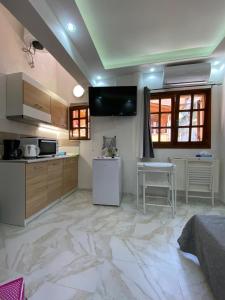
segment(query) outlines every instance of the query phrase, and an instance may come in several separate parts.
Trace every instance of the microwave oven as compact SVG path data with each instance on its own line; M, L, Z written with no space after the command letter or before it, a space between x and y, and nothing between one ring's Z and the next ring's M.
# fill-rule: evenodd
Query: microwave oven
M58 150L58 144L57 140L53 139L52 139L29 137L30 138L22 138L20 141L20 146L23 148L24 145L34 145L38 147L40 151L38 157L41 157L54 156L57 154Z

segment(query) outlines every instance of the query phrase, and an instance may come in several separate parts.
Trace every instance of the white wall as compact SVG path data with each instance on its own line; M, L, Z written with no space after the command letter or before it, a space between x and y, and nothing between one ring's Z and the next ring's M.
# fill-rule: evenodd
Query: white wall
M101 155L101 149L103 140L103 136L117 136L117 146L122 157L123 161L123 180L124 190L134 192L133 182L135 179L135 160L137 155L136 152L136 141L137 117L91 117L91 141L81 141L80 144L79 175L79 187L84 188L91 188L92 184L92 159L97 156ZM133 75L125 76L117 79L117 85L137 85L138 79L138 73Z
M26 54L22 51L23 45L23 27L7 10L1 3L0 5L0 40L1 38L0 47L0 74L8 74L18 72L24 72L50 90L51 90L60 96L69 103L77 101L72 94L73 87L77 84L75 79L67 72L64 69L55 59L50 53L35 53L35 68L32 69L28 64ZM4 76L0 76L0 132L11 132L20 134L48 136L57 137L57 134L50 134L46 132L39 132L37 127L8 120L5 117L5 81Z
M220 169L220 198L224 203L225 201L225 80L224 82L222 91L222 95L221 99L222 99L221 103L220 120L220 126L218 138L217 143L218 141L219 149Z
M76 80L60 65L50 53L46 53L36 52L35 57L35 68L31 68L28 64L26 54L22 51L23 45L23 27L8 11L1 3L0 5L0 36L1 40L0 47L0 73L7 74L22 71L48 88L69 102L75 101L72 91L73 87L77 84Z
M92 158L101 154L102 139L103 135L108 136L117 136L117 143L123 162L123 192L135 194L136 186L136 162L141 153L140 151L142 144L141 130L143 119L142 120L143 88L144 84L141 75L137 73L128 76L124 76L117 79L117 85L138 85L138 112L136 117L93 117L91 120L91 141L81 141L80 146L79 184L80 188L91 188L92 184ZM218 156L218 145L220 125L221 87L213 87L212 92L212 148L205 151L211 151L216 156ZM194 155L199 151L204 150L192 149L155 149L155 159L158 160L164 161L168 159L168 157L188 155Z

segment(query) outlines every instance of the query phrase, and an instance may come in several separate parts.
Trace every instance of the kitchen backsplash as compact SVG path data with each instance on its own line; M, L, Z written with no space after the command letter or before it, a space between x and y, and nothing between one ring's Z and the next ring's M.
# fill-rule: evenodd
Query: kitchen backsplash
M79 148L79 143L78 141L74 141L64 138L60 139L58 139L59 145L59 146L58 150L61 151L65 152L68 154L79 154L80 146ZM25 137L25 135L21 135L12 133L4 133L0 132L0 159L2 158L4 150L3 141L5 139L19 139L23 137Z

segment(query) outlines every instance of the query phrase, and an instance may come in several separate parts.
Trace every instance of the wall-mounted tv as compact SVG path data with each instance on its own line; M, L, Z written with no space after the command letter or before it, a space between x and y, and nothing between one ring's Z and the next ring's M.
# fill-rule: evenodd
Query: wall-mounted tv
M89 87L89 99L90 115L93 116L135 116L137 109L137 86L117 86L113 87Z

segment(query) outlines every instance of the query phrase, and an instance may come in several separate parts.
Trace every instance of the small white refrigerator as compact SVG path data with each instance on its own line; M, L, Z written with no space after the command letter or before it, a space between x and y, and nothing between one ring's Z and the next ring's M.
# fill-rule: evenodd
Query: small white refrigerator
M93 204L106 205L112 205L119 206L121 201L122 192L121 175L121 160L119 156L114 158L94 158L93 161Z

